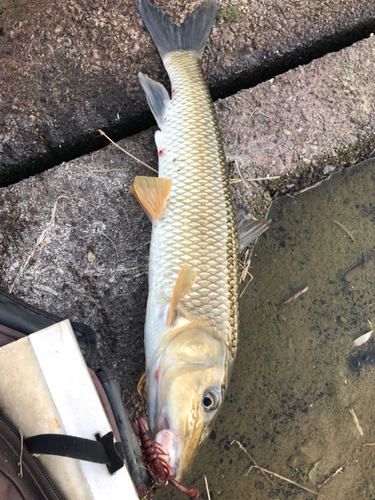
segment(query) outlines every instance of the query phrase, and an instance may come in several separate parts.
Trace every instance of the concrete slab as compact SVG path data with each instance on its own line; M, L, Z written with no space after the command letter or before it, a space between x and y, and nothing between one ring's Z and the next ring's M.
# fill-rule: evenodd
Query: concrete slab
M24 2L4 0L0 17L0 187L99 147L105 144L93 130L105 127L116 138L132 134L151 125L146 102L136 77L139 70L153 77L166 83L166 76L155 49L137 13L135 0L105 0L99 4L90 0L60 2L39 0ZM366 0L301 1L296 4L295 0L260 0L248 2L221 0L219 14L203 62L208 81L215 95L229 95L241 88L245 88L301 62L346 45L374 29L375 16L372 4ZM199 0L185 1L183 10L178 0L168 1L157 1L178 23L199 4Z
M267 184L270 195L276 196L301 189L319 180L321 174L327 174L339 166L349 166L375 154L375 88L373 82L375 67L375 36L370 37L340 52L329 54L305 66L301 66L260 85L253 89L244 90L226 99L217 102L218 115L228 161L236 162L238 168L231 167L232 176L237 178L234 185L236 196L250 207L259 195L259 186L255 183L239 182L240 175L249 179L270 176L289 176Z
M99 366L117 369L125 389L125 395L132 417L146 409L136 393L135 387L144 367L143 326L147 293L147 266L150 235L150 223L128 191L135 175L147 175L148 171L111 145L98 152L87 155L11 186L0 190L0 286L11 289L21 297L56 314L85 322L99 333ZM331 54L304 67L293 70L251 90L241 92L216 104L228 160L232 161L231 172L233 191L237 203L245 205L256 215L264 214L276 192L292 191L299 187L305 187L336 166L351 164L369 155L375 147L375 119L373 78L375 61L375 38L371 37L337 54ZM153 138L154 128L121 142L121 146L153 167L158 164ZM244 179L281 175L280 180L247 182L240 179L239 170Z

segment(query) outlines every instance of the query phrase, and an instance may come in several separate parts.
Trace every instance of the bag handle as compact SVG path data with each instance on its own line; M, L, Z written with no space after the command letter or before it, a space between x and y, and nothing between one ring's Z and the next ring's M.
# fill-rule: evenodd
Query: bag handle
M113 474L124 466L125 453L121 442L114 442L113 437L113 432L109 432L103 436L97 436L97 441L68 435L58 434L43 434L30 437L24 440L25 445L32 454L41 454L62 456L106 465L110 474Z

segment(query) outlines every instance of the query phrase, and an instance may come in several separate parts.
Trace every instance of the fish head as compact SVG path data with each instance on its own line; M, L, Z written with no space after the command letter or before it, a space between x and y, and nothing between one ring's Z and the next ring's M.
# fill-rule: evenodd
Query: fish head
M169 463L177 480L188 469L199 446L210 433L213 420L223 401L227 378L229 354L226 344L218 338L209 326L203 323L191 323L168 333L156 355L147 373L147 393L150 429L153 437L167 455L163 457Z

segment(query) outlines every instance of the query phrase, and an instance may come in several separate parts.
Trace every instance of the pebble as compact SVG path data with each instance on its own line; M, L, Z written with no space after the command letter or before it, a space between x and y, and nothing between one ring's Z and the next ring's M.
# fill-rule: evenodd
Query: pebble
M335 170L335 167L331 165L326 165L324 168L323 173L326 175Z

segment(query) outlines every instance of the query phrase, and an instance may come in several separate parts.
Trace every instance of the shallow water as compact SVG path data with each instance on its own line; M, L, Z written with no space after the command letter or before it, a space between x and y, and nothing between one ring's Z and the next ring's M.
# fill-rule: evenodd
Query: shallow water
M340 467L345 467L318 490L325 500L375 499L375 446L362 447L365 442L375 442L375 341L371 340L359 348L354 347L353 340L370 330L368 319L375 324L375 159L356 166L342 170L317 187L292 197L286 196L275 201L270 208L271 227L258 241L254 249L250 272L254 278L241 299L241 324L239 350L225 402L210 437L200 450L186 483L199 488L202 498L207 498L203 475L207 475L212 500L252 499L257 500L312 499L316 496L274 477L274 486L254 467L247 476L251 461L233 440L239 440L259 465L307 487L313 489ZM184 498L168 487L157 496L161 499ZM309 290L287 305L276 307L307 286ZM365 434L361 437L349 409L353 409Z

